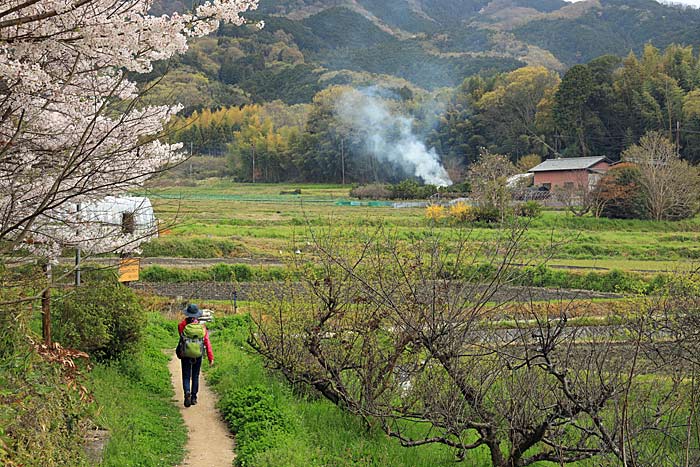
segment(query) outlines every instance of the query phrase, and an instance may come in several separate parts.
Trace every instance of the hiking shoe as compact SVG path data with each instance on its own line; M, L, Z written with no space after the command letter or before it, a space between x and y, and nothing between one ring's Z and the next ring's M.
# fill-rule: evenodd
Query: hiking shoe
M192 401L191 396L189 392L188 392L186 393L185 394L184 405L185 407L189 407L192 405Z
M196 396L192 396L191 399L191 405L196 405L197 403L197 398Z

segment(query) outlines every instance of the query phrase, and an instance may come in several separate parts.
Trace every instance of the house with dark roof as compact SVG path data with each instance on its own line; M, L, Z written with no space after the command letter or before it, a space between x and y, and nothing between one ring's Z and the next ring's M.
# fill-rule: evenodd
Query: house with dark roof
M583 157L567 158L549 159L534 167L527 172L534 174L534 186L542 186L550 190L556 187L568 188L583 187L594 187L611 166L613 161L604 156L596 156L592 157Z

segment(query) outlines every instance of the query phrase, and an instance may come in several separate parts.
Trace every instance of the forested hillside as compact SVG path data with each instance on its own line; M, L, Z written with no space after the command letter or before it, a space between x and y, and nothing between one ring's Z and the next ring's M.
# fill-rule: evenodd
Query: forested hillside
M252 25L242 28L222 27L215 36L195 41L186 55L167 65L171 73L152 97L157 101L173 96L184 103L186 114L201 108L265 102L278 99L290 104L310 102L315 92L335 84L362 85L379 82L428 90L457 86L467 77L477 75L486 76L528 65L540 65L562 72L574 64L584 63L604 54L624 56L631 51L640 53L647 42L661 48L671 44L691 45L700 42L700 10L662 5L653 0L588 0L572 4L559 0L397 0L389 2L378 0L263 0L258 10L247 15ZM160 0L154 7L154 12L165 13L184 9L190 3L180 0ZM252 23L265 21L265 28L259 31Z
M576 17L550 18L532 21L512 31L521 40L549 50L559 59L568 65L585 62L603 54L623 55L631 50L638 52L646 42L662 48L672 43L681 44L697 44L700 40L700 10L689 8L670 7L651 0L602 0L600 8L592 8L580 16Z
M196 154L226 157L226 169L221 162L210 161L200 170L211 175L211 168L218 165L219 175L233 175L237 180L273 182L288 180L331 182L350 182L399 181L405 178L427 178L413 170L423 161L440 161L452 181L461 181L468 168L484 150L508 156L514 163L522 159L539 160L550 157L604 155L614 160L649 131L658 131L675 144L684 158L694 163L700 161L700 57L692 48L672 45L662 51L648 44L640 55L631 53L625 58L606 55L572 67L562 75L540 66L524 66L513 71L469 78L456 88L442 93L429 93L403 86L385 84L361 87L338 85L317 92L310 104L288 105L280 101L214 110L206 109L175 119L171 138L186 144Z
M185 110L174 126L172 140L185 143L193 153L227 158L227 162L212 161L200 172L233 175L239 180L274 181L289 180L349 182L398 181L404 178L426 179L413 170L423 161L439 161L453 181L459 181L483 149L508 156L513 162L530 155L538 157L604 155L614 160L648 131L663 131L687 160L700 161L698 142L700 131L700 62L696 53L700 38L700 10L666 6L651 0L588 0L572 4L557 0L397 0L301 0L297 1L263 1L259 10L248 14L249 24L240 28L223 26L212 36L195 41L187 54L157 69L141 81L151 82L168 69L169 73L147 96L155 102L182 102ZM354 116L341 108L348 96L354 96ZM178 3L162 3L163 12L178 7ZM444 173L432 174L436 180L446 180Z

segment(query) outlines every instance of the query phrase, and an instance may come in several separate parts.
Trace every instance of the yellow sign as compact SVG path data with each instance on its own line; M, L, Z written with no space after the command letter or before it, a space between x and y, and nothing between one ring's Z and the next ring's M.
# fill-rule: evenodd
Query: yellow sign
M119 265L119 282L130 282L139 280L140 262L140 258L121 258Z

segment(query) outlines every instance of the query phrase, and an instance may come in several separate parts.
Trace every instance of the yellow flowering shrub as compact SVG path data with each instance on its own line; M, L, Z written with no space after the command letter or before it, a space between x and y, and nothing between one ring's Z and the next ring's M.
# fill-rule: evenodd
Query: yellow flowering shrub
M452 219L458 222L468 222L474 220L474 212L473 208L469 205L463 202L458 202L449 207L449 214Z
M443 206L439 205L429 205L426 209L426 218L432 221L437 222L441 220L446 217L446 210Z

